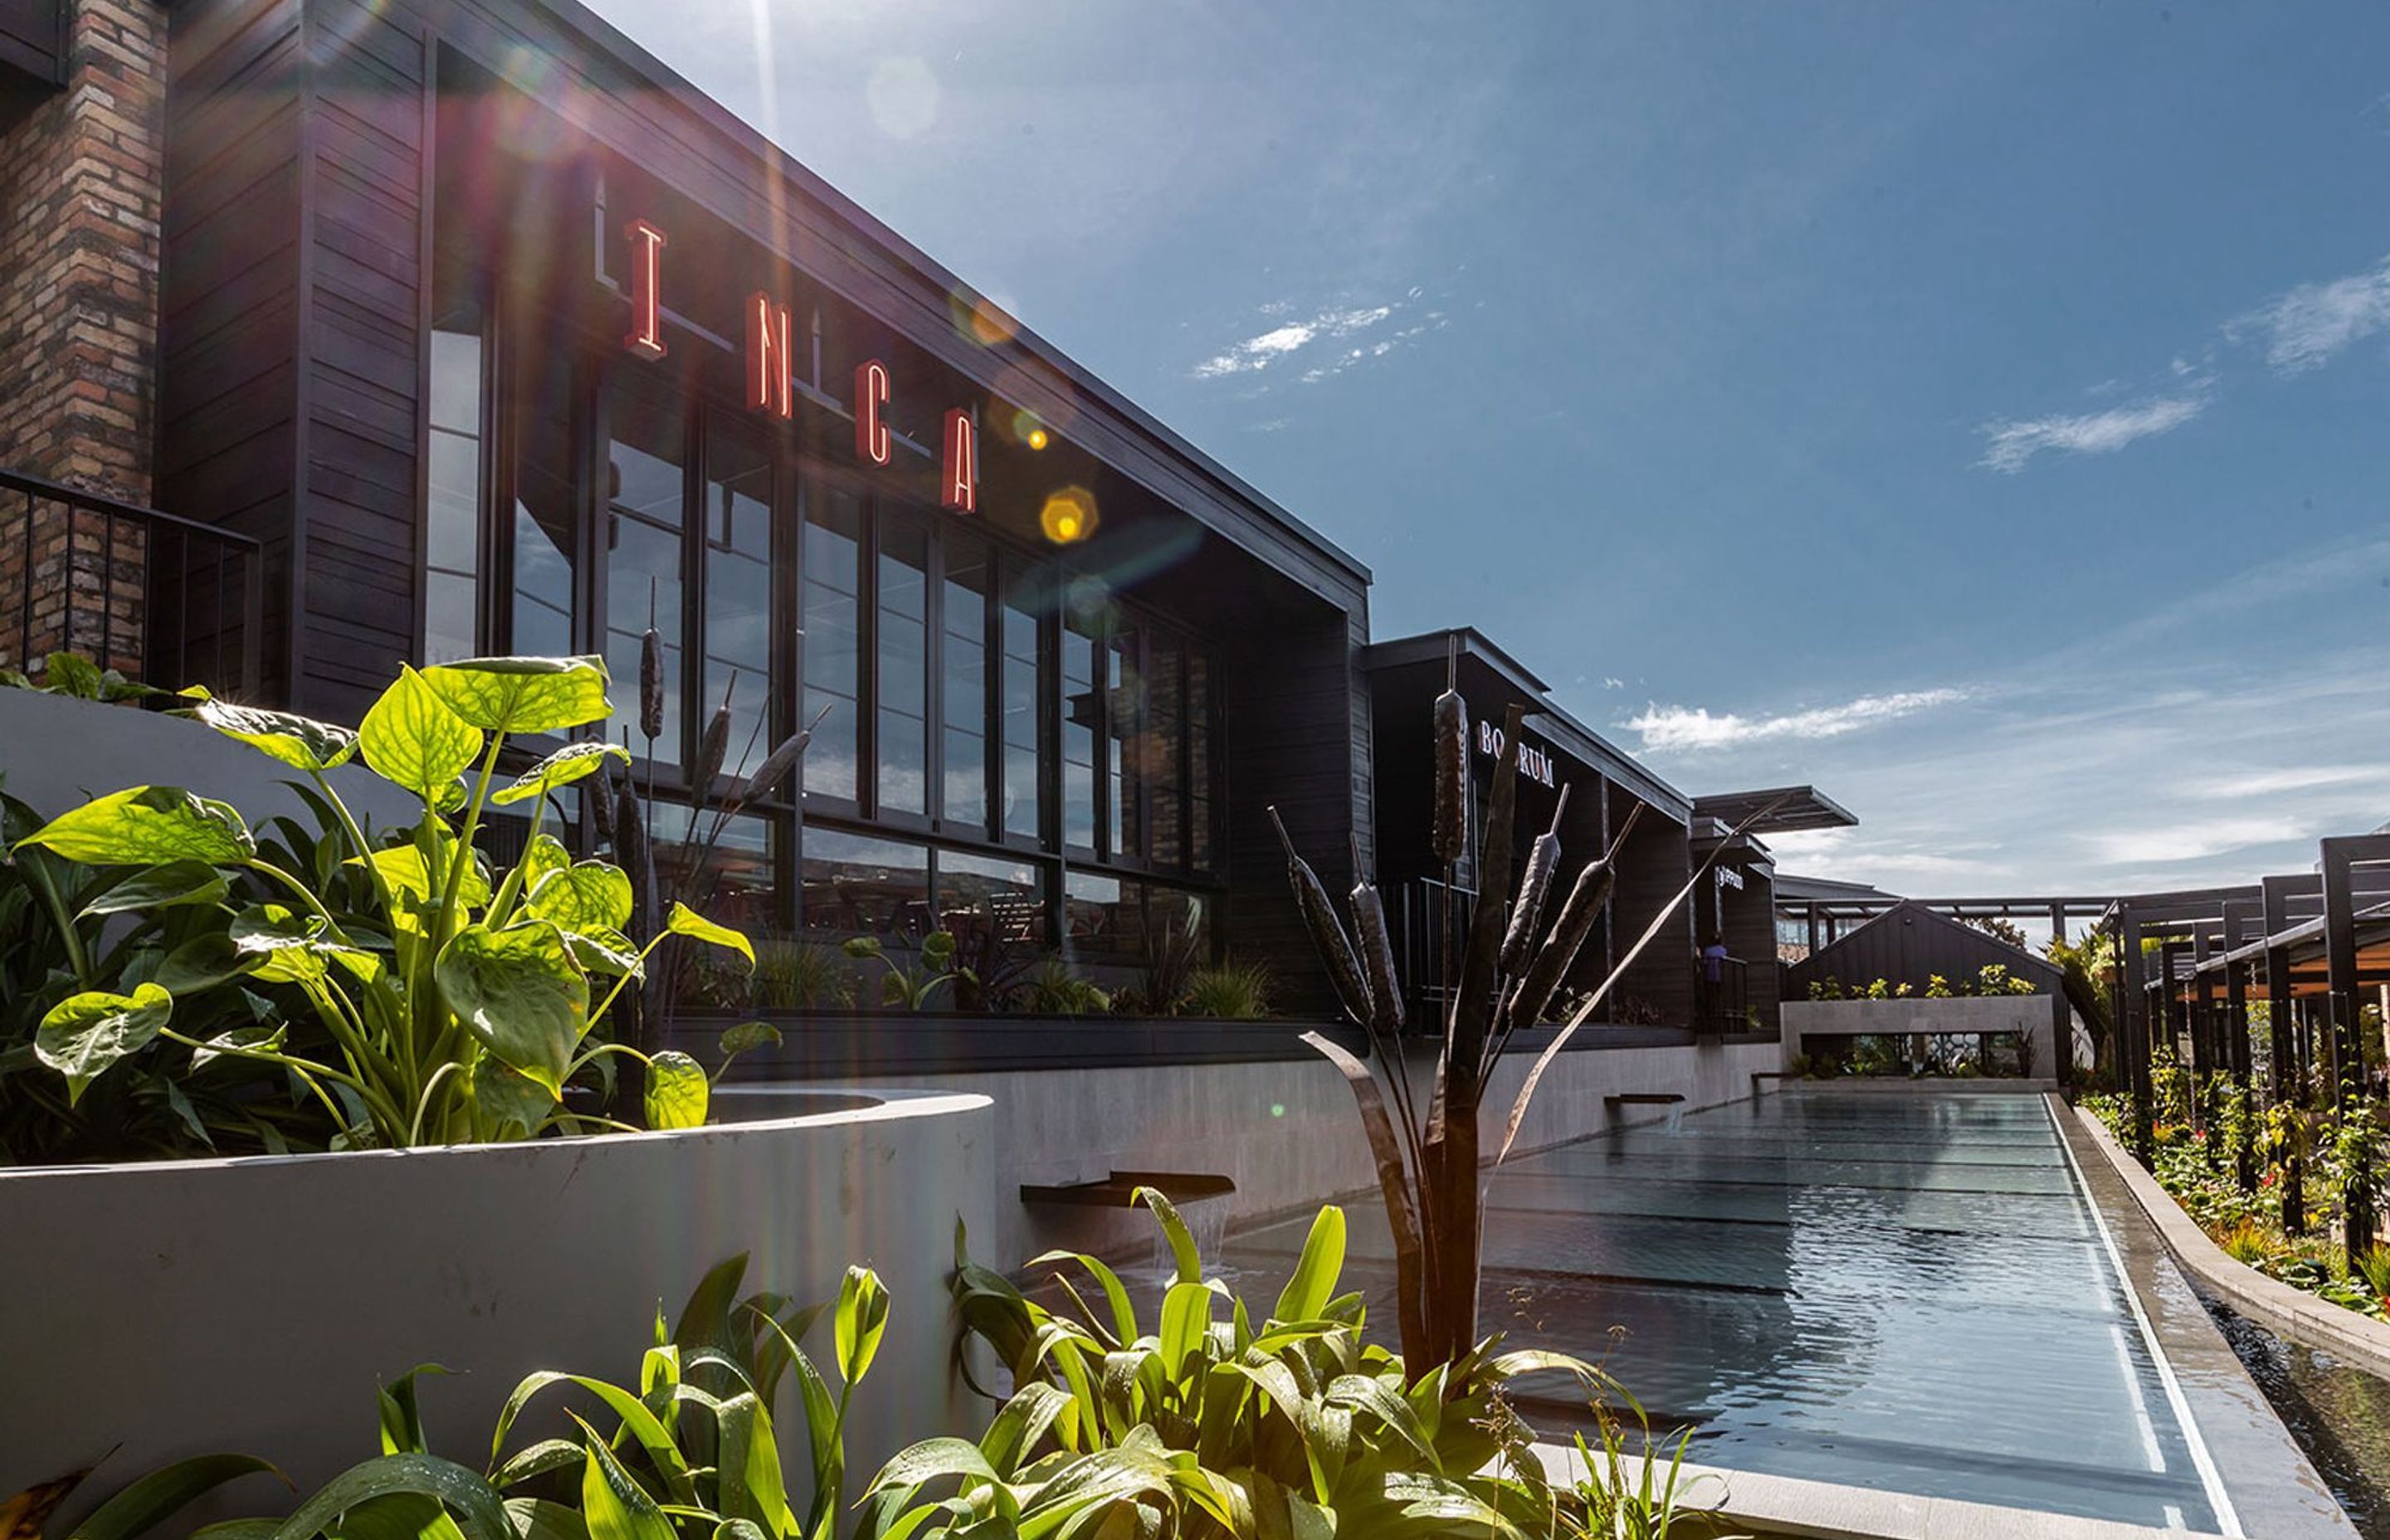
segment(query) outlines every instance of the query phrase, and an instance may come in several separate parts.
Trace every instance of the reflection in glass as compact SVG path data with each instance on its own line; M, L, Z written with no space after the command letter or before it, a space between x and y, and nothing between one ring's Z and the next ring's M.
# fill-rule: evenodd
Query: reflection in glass
M986 546L960 535L947 540L941 621L942 714L944 725L942 771L943 815L948 825L977 835L988 832L988 767L989 650L986 644L988 595L991 583L990 558Z
M682 600L686 520L685 501L686 414L677 394L654 384L647 373L623 368L614 373L609 420L608 502L603 525L607 545L607 662L618 687L611 692L617 711L610 734L616 741L627 725L634 753L649 751L638 726L642 633L652 624L662 642L663 727L652 749L659 764L677 764L682 755Z
M783 929L775 869L780 816L743 815L731 818L725 827L713 860L711 892L699 880L672 886L682 872L681 843L687 831L688 808L659 800L654 805L653 834L659 883L668 891L677 891L708 918L754 935ZM710 813L700 820L700 841L713 825Z
M882 520L878 573L878 806L880 811L918 815L927 814L927 762L926 534L919 529L893 520Z
M477 654L483 391L482 315L478 303L468 300L439 317L430 335L425 594L425 661L434 664Z
M1187 649L1177 638L1156 631L1149 644L1146 723L1134 757L1142 766L1149 811L1149 857L1157 865L1175 867L1187 864L1184 825L1184 782L1181 767L1186 746L1185 667Z
M977 955L972 943L990 937L1002 943L1043 945L1047 938L1047 920L1039 866L1027 860L994 858L942 850L936 853L938 925L956 935L964 958Z
M919 937L932 929L928 850L923 846L859 835L816 826L805 828L802 841L803 923L806 930L845 935Z
M1187 686L1184 725L1188 738L1187 823L1189 866L1198 872L1210 872L1214 864L1214 816L1212 800L1210 725L1212 709L1210 660L1201 651L1190 648L1186 655Z
M1039 605L1031 584L1009 573L1001 611L1003 651L1001 689L1003 727L1002 830L1007 836L1032 838L1043 845L1048 843L1041 813L1041 774L1045 759L1044 691Z
M509 535L511 544L510 624L503 649L513 654L556 656L576 652L577 614L578 503L572 434L574 381L569 349L533 347L521 350L526 357L512 405L517 437L514 497Z
M858 501L851 493L829 489L812 498L804 529L803 552L804 722L822 717L803 764L804 789L811 795L853 802L857 798L857 718L861 515Z
M1137 661L1138 635L1135 629L1117 629L1105 648L1105 682L1110 725L1106 738L1106 764L1112 824L1110 853L1116 857L1138 858L1146 854L1140 836L1143 788L1144 683Z
M1102 722L1102 699L1096 687L1096 668L1101 646L1097 620L1073 606L1066 613L1062 637L1062 751L1061 754L1062 832L1066 846L1092 851L1096 844L1096 742Z
M743 762L748 769L771 750L775 725L765 720L769 708L772 646L773 473L769 450L752 434L721 418L709 418L705 497L704 697L700 704L708 720L727 691L733 714L726 770L738 774Z

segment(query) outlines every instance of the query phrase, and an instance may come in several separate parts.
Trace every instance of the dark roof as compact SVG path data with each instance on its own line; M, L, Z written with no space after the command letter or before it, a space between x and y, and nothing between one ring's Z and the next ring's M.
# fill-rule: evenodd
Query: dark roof
M2001 963L2012 974L2029 978L2052 995L2062 990L2063 972L2046 959L1917 903L1904 900L1786 969L1787 998L1797 998L1813 982L1831 978L1862 984L1879 977L1922 990L1935 972L1953 981L1975 976L1986 963Z
M1870 884L1835 880L1780 872L1776 879L1775 892L1780 900L1805 900L1881 901L1888 903L1899 898Z
M1362 650L1359 661L1366 672L1376 673L1430 662L1443 664L1458 644L1458 656L1476 661L1528 699L1530 710L1523 725L1565 752L1634 792L1637 796L1683 824L1690 818L1693 805L1686 796L1551 700L1547 684L1506 650L1471 626L1433 631L1373 643Z
M1711 794L1694 798L1695 815L1711 817L1732 828L1773 803L1779 804L1751 826L1751 833L1761 835L1857 826L1857 817L1808 785Z

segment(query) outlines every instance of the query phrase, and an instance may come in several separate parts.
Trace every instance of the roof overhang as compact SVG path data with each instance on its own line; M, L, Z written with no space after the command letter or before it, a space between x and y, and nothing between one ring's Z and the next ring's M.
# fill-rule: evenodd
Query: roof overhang
M1712 794L1693 799L1695 815L1714 818L1729 828L1740 827L1752 818L1749 832L1762 836L1797 831L1854 827L1859 822L1855 815L1809 785Z

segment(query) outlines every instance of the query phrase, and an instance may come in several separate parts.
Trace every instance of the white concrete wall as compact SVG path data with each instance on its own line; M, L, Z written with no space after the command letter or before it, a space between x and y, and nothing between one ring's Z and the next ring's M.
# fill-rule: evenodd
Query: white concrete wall
M275 1459L306 1490L376 1451L375 1383L428 1361L459 1372L423 1382L422 1404L436 1449L478 1467L496 1412L521 1375L543 1367L588 1373L634 1386L659 1303L672 1318L706 1269L740 1251L752 1253L748 1282L806 1300L831 1299L850 1261L874 1266L892 1293L891 1328L857 1409L849 1466L864 1480L906 1442L961 1428L973 1414L951 1378L951 1242L957 1218L990 1226L992 1111L983 1098L899 1097L867 1110L690 1131L471 1148L0 1172L0 1224L12 1261L0 1274L0 1488L11 1493L90 1463L122 1442L85 1499L53 1521L63 1534L94 1499L168 1459L225 1449ZM273 1511L286 1497L260 1478L210 1513ZM792 1386L784 1394L783 1453L800 1462L804 1438ZM807 1346L830 1373L826 1323Z
M128 705L105 705L24 690L0 689L0 789L51 817L86 800L145 784L173 785L234 805L254 829L275 815L290 815L312 828L312 816L282 783L305 777L263 753L199 723ZM379 828L406 827L421 816L419 802L354 764L333 774L334 783L359 819Z
M971 1238L974 1258L1007 1271L1050 1247L1141 1255L1152 1228L1144 1214L1016 1201L1019 1184L1062 1185L1103 1179L1112 1169L1226 1174L1238 1184L1226 1218L1231 1230L1376 1190L1376 1176L1347 1084L1325 1060L880 1077L871 1084L984 1095L995 1104L992 1152L998 1181L994 1231ZM1604 1096L1632 1092L1681 1092L1686 1110L1748 1097L1754 1072L1781 1070L1783 1050L1773 1043L1630 1048L1565 1053L1545 1077L1520 1138L1521 1152L1593 1135L1605 1127ZM1530 1060L1514 1053L1498 1072L1485 1101L1485 1149L1491 1156ZM1432 1061L1412 1071L1422 1106L1433 1079ZM1648 1121L1659 1109L1625 1108L1628 1121Z
M2031 1036L2035 1076L2048 1079L2057 1072L2056 1028L2050 995L2010 995L1929 999L1788 1001L1781 1007L1786 1054L1810 1052L1803 1044L1805 1036L1890 1035L2025 1032Z

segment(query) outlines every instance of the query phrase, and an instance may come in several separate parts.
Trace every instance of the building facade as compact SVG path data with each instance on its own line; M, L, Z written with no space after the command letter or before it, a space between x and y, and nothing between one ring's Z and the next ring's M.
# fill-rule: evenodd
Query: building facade
M687 802L702 725L726 700L735 767L803 725L816 733L801 778L733 826L723 918L762 931L909 938L939 926L1131 969L1166 935L1195 937L1203 956L1306 958L1269 811L1334 889L1353 881L1355 855L1413 895L1451 878L1427 869L1420 764L1428 705L1456 656L1478 723L1524 702L1535 755L1518 837L1532 838L1571 789L1563 843L1588 858L1638 815L1614 905L1585 968L1597 978L1728 830L1552 704L1539 680L1473 632L1370 645L1367 568L1020 325L572 0L0 0L0 189L12 258L0 283L0 530L18 520L0 565L0 663L26 664L59 646L331 719L353 720L403 663L508 652L600 654L626 683L651 624L663 637L665 712L657 738L611 724L666 802ZM1703 1010L1696 952L1754 905L1742 949L1773 978L1760 828L1602 1008L1604 1019L1688 1028ZM1282 981L1285 1006L1326 1004L1308 970Z

